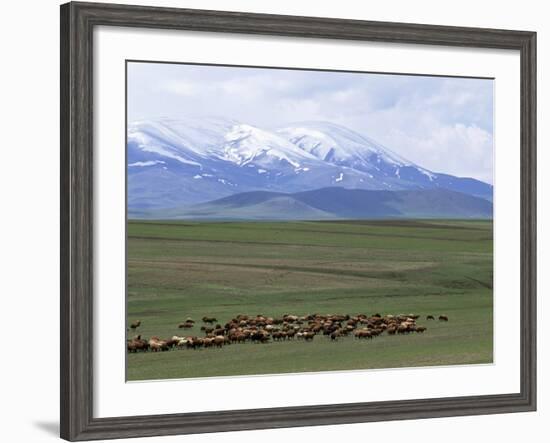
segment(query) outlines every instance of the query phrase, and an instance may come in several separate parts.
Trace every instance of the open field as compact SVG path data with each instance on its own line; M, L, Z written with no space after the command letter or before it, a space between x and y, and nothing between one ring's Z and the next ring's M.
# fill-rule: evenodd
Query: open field
M215 317L223 324L238 314L281 316L285 314L399 314L420 313L418 324L428 327L424 334L382 335L372 340L358 340L350 336L333 341L319 334L312 342L297 341L235 344L218 349L179 350L128 354L127 379L135 380L415 366L484 363L492 362L492 268L492 221L391 220L381 221L272 222L200 222L128 221L128 323L139 319L143 323L138 330L143 336L202 335L200 318L206 315ZM198 321L193 329L183 330L176 326L189 316ZM427 314L449 316L449 322L425 321Z

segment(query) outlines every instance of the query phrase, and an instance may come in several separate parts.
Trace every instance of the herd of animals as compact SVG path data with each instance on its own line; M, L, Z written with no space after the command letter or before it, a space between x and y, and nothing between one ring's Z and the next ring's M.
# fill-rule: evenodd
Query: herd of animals
M333 341L351 335L357 339L372 339L384 333L389 335L417 333L424 333L427 328L416 323L420 315L383 315L377 314L370 316L364 314L354 315L327 315L313 314L302 316L286 314L281 317L270 317L262 315L251 316L240 314L222 326L215 317L202 317L201 336L193 335L175 335L164 340L157 336L146 339L139 334L127 341L127 352L137 352L148 351L157 352L175 349L221 348L226 345L249 342L266 343L273 341L298 340L310 342L318 335L322 335ZM179 329L186 330L194 328L196 323L192 318L188 318L178 325ZM134 335L142 325L141 321L136 321L131 324L129 329ZM438 320L444 322L450 321L447 315L439 315ZM435 320L435 315L426 315L426 321Z

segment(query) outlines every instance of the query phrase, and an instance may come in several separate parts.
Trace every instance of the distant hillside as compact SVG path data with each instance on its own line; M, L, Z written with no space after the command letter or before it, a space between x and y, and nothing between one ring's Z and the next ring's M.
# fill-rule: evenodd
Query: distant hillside
M443 189L392 191L379 191L331 187L289 194L280 192L256 191L241 193L204 203L170 210L153 212L146 215L155 218L218 219L287 220L355 219L390 218L492 218L493 212L492 203L484 199L461 193Z

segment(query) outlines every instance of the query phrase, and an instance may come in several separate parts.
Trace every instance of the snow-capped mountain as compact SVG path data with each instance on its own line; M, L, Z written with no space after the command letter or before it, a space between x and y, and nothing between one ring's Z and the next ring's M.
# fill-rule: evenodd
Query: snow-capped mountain
M216 118L187 118L179 120L167 119L151 121L137 121L128 125L128 204L130 213L139 216L140 211L186 206L244 192L262 190L276 192L293 193L334 186L355 189L396 191L401 190L442 188L492 199L492 186L476 180L435 173L406 160L368 138L341 126L324 122L301 123L272 131L228 119Z
M437 175L407 160L369 138L341 126L326 122L304 122L289 127L281 128L277 132L306 151L325 161L335 164L352 168L366 173L374 177L383 184L390 178L397 177L400 182L398 186L403 189L408 189L417 187L424 188L439 187L431 182L437 181Z
M336 124L325 122L303 122L292 126L279 129L277 133L281 135L305 151L324 161L369 172L377 172L379 164L400 166L400 167L412 164L366 137Z
M306 163L316 162L316 157L301 149L296 145L288 141L275 133L266 131L246 124L239 124L233 126L229 132L225 135L224 154L223 159L233 162L241 166L252 164L259 166L264 166L269 169L277 168L284 166L296 168L300 168Z

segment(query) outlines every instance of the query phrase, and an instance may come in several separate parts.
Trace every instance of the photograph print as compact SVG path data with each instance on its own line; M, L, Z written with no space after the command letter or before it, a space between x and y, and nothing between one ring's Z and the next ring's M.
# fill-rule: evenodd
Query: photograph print
M493 79L406 74L214 65L140 61L126 61L127 238L127 381L480 364L493 363Z

